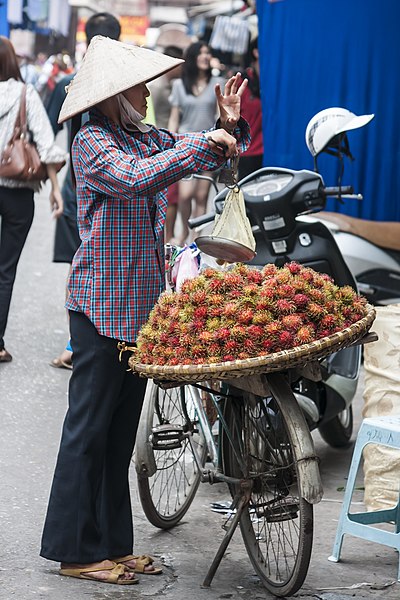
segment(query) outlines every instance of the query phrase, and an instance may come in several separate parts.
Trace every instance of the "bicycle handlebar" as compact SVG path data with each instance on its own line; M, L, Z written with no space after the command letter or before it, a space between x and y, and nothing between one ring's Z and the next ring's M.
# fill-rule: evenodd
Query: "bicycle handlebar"
M213 221L215 217L215 212L210 212L198 217L190 218L188 221L188 225L190 229L194 229L196 227L209 223Z

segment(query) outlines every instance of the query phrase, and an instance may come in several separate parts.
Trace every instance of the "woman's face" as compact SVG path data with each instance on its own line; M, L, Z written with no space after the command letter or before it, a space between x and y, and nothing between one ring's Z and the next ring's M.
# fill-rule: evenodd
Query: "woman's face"
M142 83L134 86L123 92L124 97L128 100L132 107L143 116L146 116L147 110L147 103L146 99L150 94L150 93L145 83Z
M199 70L209 70L210 67L211 53L208 47L206 46L202 46L197 57L197 66Z

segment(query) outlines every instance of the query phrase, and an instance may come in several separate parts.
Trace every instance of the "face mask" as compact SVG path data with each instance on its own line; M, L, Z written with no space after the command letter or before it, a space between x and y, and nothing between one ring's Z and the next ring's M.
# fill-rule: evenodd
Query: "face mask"
M129 131L136 131L138 130L143 133L149 131L150 127L146 124L142 123L144 116L134 109L132 106L122 93L117 95L120 112L121 119L121 123L124 128Z

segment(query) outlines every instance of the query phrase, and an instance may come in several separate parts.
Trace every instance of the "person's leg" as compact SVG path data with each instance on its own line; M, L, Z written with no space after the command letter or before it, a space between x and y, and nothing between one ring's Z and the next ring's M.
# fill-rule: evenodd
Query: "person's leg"
M41 556L66 564L91 564L109 558L111 549L109 543L116 544L111 550L117 555L132 552L132 523L127 474L142 401L144 383L127 372L127 352L120 363L117 341L100 335L85 315L70 311L71 340L74 353L74 369L71 376L69 394L69 408L66 416L47 514L43 532ZM118 516L114 518L108 506L117 496L120 502ZM117 517L122 525L118 530L119 542L115 541L114 534L109 532L116 526ZM112 481L116 486L115 494L107 485ZM115 459L107 455L111 450L116 452ZM128 374L132 377L131 381L127 379ZM110 474L110 464L114 473Z
M0 352L4 350L4 338L18 262L33 220L34 208L33 191L26 188L13 189L0 186L0 208L1 222L0 245Z
M194 187L194 182L191 180L181 180L179 183L179 202L178 209L181 217L182 223L182 233L179 237L179 245L183 246L185 241L189 235L188 221L191 215L192 207L192 202Z
M174 239L174 233L177 215L178 211L179 195L179 184L180 183L176 182L169 186L167 195L168 199L168 204L166 216L165 231L165 242L167 243Z
M262 167L263 159L263 155L247 156L245 155L240 157L238 171L238 176L239 180L240 180L254 172Z
M201 216L205 214L207 210L207 205L210 187L211 183L209 181L201 179L197 179L195 184L194 197L195 201L194 212L193 216L197 217Z

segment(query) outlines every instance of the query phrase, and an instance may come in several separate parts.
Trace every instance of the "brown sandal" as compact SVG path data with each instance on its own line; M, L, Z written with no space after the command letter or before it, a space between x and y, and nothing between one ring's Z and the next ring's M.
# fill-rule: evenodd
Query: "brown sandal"
M134 555L127 555L125 556L111 559L118 564L123 564L129 571L146 575L154 575L162 573L162 568L156 567L150 570L145 570L145 566L146 567L153 565L154 560L151 556L147 555L136 556ZM131 568L127 565L125 563L132 560L136 561L135 568Z
M10 353L4 348L1 350L0 351L0 362L10 362L12 361L12 357Z

